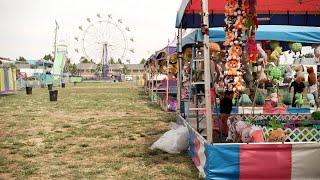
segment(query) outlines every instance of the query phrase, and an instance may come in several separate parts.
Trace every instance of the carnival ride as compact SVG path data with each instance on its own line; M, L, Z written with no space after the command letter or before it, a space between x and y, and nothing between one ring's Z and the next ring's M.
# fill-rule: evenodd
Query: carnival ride
M118 61L119 60L126 61L130 58L129 53L134 53L134 50L132 46L134 42L134 38L130 36L131 30L128 26L125 25L122 19L115 19L111 14L105 15L101 14L97 14L96 17L86 19L86 23L77 27L80 31L78 35L74 38L76 43L75 44L75 52L82 57L84 57L90 61L98 64L97 72L96 73L100 76L105 79L109 79L111 76L109 66L110 60Z

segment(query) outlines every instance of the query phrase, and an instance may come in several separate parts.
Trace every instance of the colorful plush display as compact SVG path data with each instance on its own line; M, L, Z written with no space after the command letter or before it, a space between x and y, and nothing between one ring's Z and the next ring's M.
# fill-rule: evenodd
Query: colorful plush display
M239 100L239 104L242 106L251 106L252 105L252 101L251 100L247 94L242 94Z
M295 100L296 98L295 103L297 106L297 107L301 108L303 104L303 97L301 93L296 93L295 96Z
M247 52L249 55L249 63L256 63L257 61L258 54L258 50L256 42L254 38L254 36L252 36L248 39L247 44L247 48L246 46Z
M269 133L268 142L285 142L286 138L287 138L286 134L284 130L280 128L279 128L275 130L273 130Z

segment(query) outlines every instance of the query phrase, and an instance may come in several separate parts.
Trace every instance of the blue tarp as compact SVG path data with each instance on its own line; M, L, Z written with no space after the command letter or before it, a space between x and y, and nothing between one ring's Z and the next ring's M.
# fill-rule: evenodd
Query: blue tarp
M315 44L320 44L320 27L293 26L277 25L260 25L256 34L256 40L274 40L278 41L297 42ZM225 32L221 26L217 28L211 28L209 32L210 42L221 42L225 41ZM197 42L202 42L202 35L201 30L196 30L183 38L183 46Z

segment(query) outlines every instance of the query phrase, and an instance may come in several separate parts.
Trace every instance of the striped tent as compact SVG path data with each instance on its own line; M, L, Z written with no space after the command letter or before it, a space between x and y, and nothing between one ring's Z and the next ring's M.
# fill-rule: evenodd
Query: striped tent
M5 64L0 66L0 95L12 94L16 93L16 69L13 67L9 66L11 65L8 65Z

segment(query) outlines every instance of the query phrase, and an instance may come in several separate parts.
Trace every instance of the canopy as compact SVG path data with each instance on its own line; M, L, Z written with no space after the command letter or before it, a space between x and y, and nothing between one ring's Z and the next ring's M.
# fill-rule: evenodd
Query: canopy
M167 55L171 55L175 53L176 53L176 47L174 46L168 46L170 47L166 47L162 49L159 51L157 51L155 55L157 61L158 60L162 58L160 57L164 57L163 54L165 55L169 54Z
M256 34L256 40L273 40L278 41L297 42L315 44L320 44L320 28L318 27L295 26L279 25L260 25ZM209 33L210 42L220 42L225 41L225 30L221 27L216 28L210 28ZM183 38L183 46L197 42L202 42L202 34L201 30L196 30Z
M286 25L309 26L320 26L320 0L279 0L275 1L269 0L257 0L257 10L259 22L260 24L271 25ZM197 28L201 27L201 17L199 12L201 11L201 0L182 0L181 6L177 14L176 23L176 27L189 28ZM221 0L208 0L209 14L209 27L220 27L225 25L224 19L225 17L224 12L225 2L227 1Z

